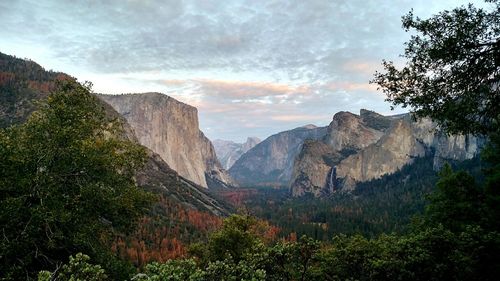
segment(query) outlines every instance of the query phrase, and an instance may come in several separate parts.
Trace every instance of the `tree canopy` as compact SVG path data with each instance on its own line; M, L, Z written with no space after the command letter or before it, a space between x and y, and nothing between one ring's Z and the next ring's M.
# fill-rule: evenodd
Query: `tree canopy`
M113 231L126 232L132 228L136 219L143 215L152 197L137 187L133 178L135 171L143 164L146 155L143 147L120 137L122 128L120 121L110 119L98 99L91 93L89 84L82 85L72 81L63 81L48 98L39 111L34 112L26 123L0 131L0 229L2 234L0 240L0 277L16 279L20 276L33 277L38 270L55 268L70 255L81 251L89 255L109 269L114 258L106 245Z
M387 96L387 100L398 106L411 107L418 117L429 117L438 122L451 133L464 133L487 134L498 127L500 108L500 0L487 0L492 9L475 8L472 4L439 13L428 19L422 19L414 15L412 11L403 17L403 26L406 31L412 32L411 39L407 42L403 57L406 61L404 67L398 68L392 61L383 61L385 72L377 72L372 82L378 84Z

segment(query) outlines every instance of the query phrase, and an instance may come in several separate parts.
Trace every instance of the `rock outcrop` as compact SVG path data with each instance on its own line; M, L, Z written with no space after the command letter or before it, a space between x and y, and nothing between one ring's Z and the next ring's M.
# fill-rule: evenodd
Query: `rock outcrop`
M450 135L445 134L435 123L428 119L413 120L409 114L394 116L385 116L366 110L361 110L360 116L345 112L336 113L328 129L327 135L320 140L304 144L300 153L294 163L294 171L290 187L293 196L301 196L307 193L319 196L340 190L347 191L354 189L357 182L363 182L378 178L384 175L393 173L410 163L416 158L428 155L433 155L435 168L439 168L442 163L450 160L461 161L475 157L484 143L483 139L474 136Z
M245 153L262 141L256 137L248 137L245 143L238 143L231 141L217 139L212 142L214 146L217 156L221 164L224 169L229 170L236 161Z
M341 160L339 164L335 166L337 179L342 179L344 188L346 191L355 187L346 183L362 182L377 178L383 175L393 173L416 158L425 156L426 152L426 147L413 136L411 125L403 119L396 121L389 131L378 141L355 154Z
M303 142L307 139L311 139L316 140L322 138L326 133L326 127L317 127L313 125L306 126L283 132L273 135L258 144L240 157L234 164L229 171L230 174L237 183L243 186L259 185L262 186L287 186L292 175L294 159L300 152Z
M99 95L100 98L109 104L124 117L133 129L139 142L156 153L174 170L187 179L204 187L226 186L232 184L231 178L221 166L217 158L212 144L199 129L197 109L160 93L145 93L143 94L106 95Z
M382 137L383 131L370 127L367 122L364 121L362 117L348 112L340 112L335 114L332 121L328 127L327 134L324 138L323 141L331 147L334 151L352 151L354 152L366 147L375 142Z
M330 146L321 141L313 140L305 140L301 150L295 161L292 176L293 181L292 196L298 197L310 192L315 196L319 196L331 192L328 188L335 185L329 181L335 178L333 176L325 178L325 175L333 174L332 165L341 160L341 154L332 150Z

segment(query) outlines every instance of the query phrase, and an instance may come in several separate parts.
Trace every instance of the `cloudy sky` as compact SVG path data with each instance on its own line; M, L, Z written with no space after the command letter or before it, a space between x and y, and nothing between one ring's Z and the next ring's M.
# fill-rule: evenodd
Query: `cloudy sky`
M264 138L277 132L308 124L327 125L335 112L344 110L356 113L364 107L385 114L400 113L402 108L392 113L381 92L368 83L383 59L398 61L408 35L401 28L401 16L413 8L416 15L423 17L470 2L454 0L381 0L377 1L359 0L240 1L202 0L197 1L159 0L85 0L59 1L37 0L30 1L0 0L0 52L34 60L46 68L65 72L81 80L93 81L95 91L109 94L156 91L164 93L198 108L201 128L212 140L217 138L240 141L249 136Z

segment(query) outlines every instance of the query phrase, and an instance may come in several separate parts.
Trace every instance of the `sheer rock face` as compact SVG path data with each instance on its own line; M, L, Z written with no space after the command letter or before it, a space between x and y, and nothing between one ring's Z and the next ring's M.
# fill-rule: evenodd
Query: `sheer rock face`
M306 193L311 193L317 196L333 192L339 185L336 166L344 159L350 155L354 154L376 142L384 135L384 131L390 126L391 119L370 111L363 110L361 115L356 115L349 112L340 112L335 114L332 121L328 127L326 135L322 139L315 142L305 143L299 155L295 160L291 182L291 192L293 196L300 196Z
M174 170L180 175L201 186L208 187L208 183L225 186L232 183L228 174L221 166L215 155L215 151L211 143L199 129L197 109L160 93L146 93L142 94L108 95L99 95L100 98L109 104L124 117L133 129L139 142L156 153Z
M347 112L340 112L334 115L333 120L328 127L328 132L324 139L325 143L329 145L334 151L351 150L359 150L377 141L383 134L383 132L370 127L366 124L360 116Z
M301 151L295 160L295 163L293 168L292 179L294 179L292 191L292 195L296 197L309 193L319 196L325 193L332 192L327 188L334 185L328 182L333 179L333 171L331 164L339 161L340 155L339 153L335 153L328 145L321 141L317 140L306 140L303 145Z
M393 173L407 164L411 163L413 158L425 156L426 151L426 147L413 136L411 125L404 120L398 120L387 133L377 142L367 147L359 152L344 159L336 166L337 178L345 179L350 177L349 182L362 182L377 178L383 175ZM350 189L355 187L346 185L345 188Z
M299 154L304 140L309 139L321 139L326 133L326 127L317 127L313 125L306 126L297 128L292 130L279 133L269 137L258 144L240 157L231 168L229 171L230 175L241 185L248 186L255 185L284 186L288 185L293 171L294 158Z
M393 173L405 165L411 163L414 158L429 155L434 155L434 165L437 170L445 160L462 161L474 157L484 144L484 140L473 136L455 135L447 135L433 122L429 119L413 120L409 114L397 116L383 116L367 110L362 110L360 116L344 112L336 114L328 128L328 132L323 139L303 146L302 150L294 163L294 172L291 183L291 191L294 196L301 196L308 193L318 196L340 190L349 191L355 188L357 182L363 182L378 178L384 175Z
M248 137L245 143L236 143L232 141L222 140L217 139L213 141L213 144L218 158L221 164L224 169L229 170L234 163L245 153L262 141L256 137Z

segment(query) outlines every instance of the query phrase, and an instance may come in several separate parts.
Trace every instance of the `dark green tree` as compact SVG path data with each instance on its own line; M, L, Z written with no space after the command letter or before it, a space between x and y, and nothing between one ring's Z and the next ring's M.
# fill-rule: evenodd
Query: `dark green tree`
M394 104L412 108L418 117L431 117L450 132L457 133L477 133L486 134L497 129L500 111L500 0L487 0L492 9L481 9L470 5L457 8L450 11L444 11L428 19L423 19L414 16L412 12L403 17L403 28L414 33L406 44L404 56L407 64L401 68L396 67L393 62L384 61L385 73L377 72L372 82L378 84L387 96L387 100Z
M246 255L258 251L262 242L253 231L253 228L257 222L255 218L250 216L233 215L226 219L225 219L221 229L212 234L207 245L208 246L209 260L213 261L220 260L227 258L232 258L237 264Z
M471 177L461 172L454 174L449 171L445 171L431 207L430 216L435 218L440 216L442 220L451 214L457 225L473 218L478 211L485 211L481 215L482 226L498 230L497 223L500 218L500 210L497 206L500 201L499 179L500 171L499 159L500 129L500 0L485 0L490 5L488 9L477 8L472 5L464 6L448 11L444 11L428 19L421 19L414 16L412 12L403 17L403 28L415 33L406 44L405 53L406 65L399 70L392 62L383 62L386 72L382 73L377 72L372 82L377 83L387 95L387 100L396 105L411 107L417 117L429 117L436 121L449 133L485 135L489 141L483 157L489 167L485 170L486 186L477 189Z
M151 196L137 187L133 178L135 171L143 165L146 153L143 147L123 139L122 124L117 120L110 119L101 103L91 92L89 83L83 85L70 81L64 81L48 98L39 111L35 112L25 124L11 127L0 132L0 277L8 279L24 279L33 277L41 269L53 270L72 254L83 252L105 267L109 273L124 271L114 267L116 258L109 252L108 241L115 231L126 232L132 228L137 218L143 215L150 203Z
M484 191L475 183L475 179L469 174L463 171L454 172L447 163L439 174L440 178L437 184L437 190L429 196L430 203L426 209L426 217L427 223L434 224L443 224L449 229L457 231L462 229L463 226L470 225L479 224L485 215L484 208Z

